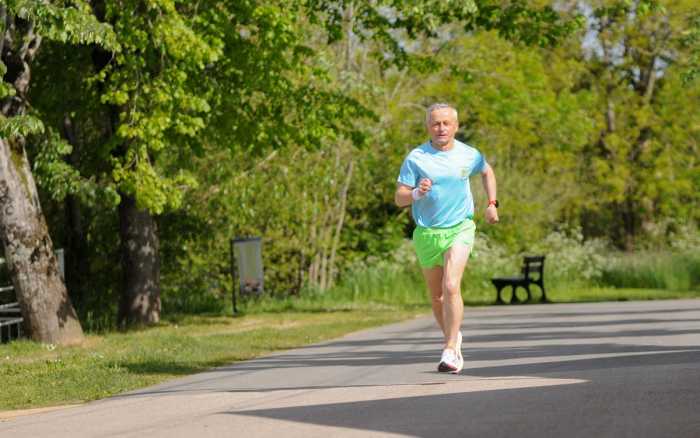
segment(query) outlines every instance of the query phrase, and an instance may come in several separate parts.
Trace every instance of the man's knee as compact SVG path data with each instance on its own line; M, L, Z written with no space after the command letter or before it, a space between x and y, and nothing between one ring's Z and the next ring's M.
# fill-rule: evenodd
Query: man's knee
M445 279L443 286L443 295L452 296L460 294L460 284L459 280L455 279Z

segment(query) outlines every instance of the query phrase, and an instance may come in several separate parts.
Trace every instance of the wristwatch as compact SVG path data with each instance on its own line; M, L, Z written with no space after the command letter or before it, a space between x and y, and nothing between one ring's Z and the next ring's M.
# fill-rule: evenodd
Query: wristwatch
M497 209L499 206L499 204L498 200L489 200L488 202L488 206L494 205Z

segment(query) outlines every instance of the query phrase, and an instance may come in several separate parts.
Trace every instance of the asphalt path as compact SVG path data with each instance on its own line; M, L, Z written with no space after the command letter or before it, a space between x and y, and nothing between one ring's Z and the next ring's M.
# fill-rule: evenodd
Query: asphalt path
M465 369L458 375L436 373L441 337L431 318L423 318L356 333L331 341L227 366L138 391L83 405L0 421L0 437L282 437L514 437L700 437L700 300L503 306L466 309L463 329Z

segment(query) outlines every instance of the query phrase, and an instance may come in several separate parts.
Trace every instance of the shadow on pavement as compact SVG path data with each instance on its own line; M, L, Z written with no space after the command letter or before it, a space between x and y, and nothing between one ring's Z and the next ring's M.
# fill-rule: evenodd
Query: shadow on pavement
M642 378L646 374L631 372L623 378L605 373L596 373L593 381L568 385L483 391L311 405L264 409L230 411L223 414L238 416L249 416L353 429L361 434L366 431L421 437L592 437L698 437L700 422L689 423L688 419L697 418L697 406L700 401L700 387L689 388L686 394L680 395L666 388L671 376L657 373L647 381L644 387L629 387L629 381ZM670 353L647 357L656 365L683 364L700 359L700 351L688 353ZM599 369L609 366L623 366L632 364L624 361L612 363L607 360L583 361L567 371ZM536 366L517 369L501 369L508 373L549 371L550 366ZM700 370L694 368L683 377L690 381L700 382ZM499 375L498 369L481 373L487 375ZM619 397L623 385L625 390L625 399Z

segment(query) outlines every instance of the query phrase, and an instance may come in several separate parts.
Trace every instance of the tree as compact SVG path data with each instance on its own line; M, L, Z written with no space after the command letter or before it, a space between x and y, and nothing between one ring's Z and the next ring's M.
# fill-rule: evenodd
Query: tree
M620 247L632 249L638 245L637 238L658 224L661 211L676 210L678 220L685 221L688 217L680 197L694 197L688 190L687 179L678 177L688 163L681 151L684 142L677 138L670 142L662 134L666 123L676 126L676 120L664 120L661 95L665 88L679 83L674 79L688 54L681 43L682 32L695 10L695 2L590 2L588 39L592 42L587 49L587 74L580 87L593 90L598 100L597 139L587 145L583 153L582 177L590 188L590 202L582 211L584 230L587 234L609 234ZM689 144L697 143L696 135L687 130ZM661 195L669 190L675 194L668 197ZM689 107L693 106L692 100L687 100Z
M176 171L174 175L164 174L157 164L161 160L167 160L169 152L177 156L177 148L186 151L204 124L204 116L210 108L207 98L207 90L200 87L198 77L204 73L206 67L217 60L221 51L221 40L196 29L196 5L168 0L153 2L131 1L107 1L94 3L97 15L114 26L122 50L116 53L98 51L93 55L94 67L99 80L100 100L106 107L104 114L109 125L101 142L111 155L111 176L119 194L119 232L121 240L122 288L118 317L120 327L157 323L160 318L160 266L158 233L154 215L162 213L166 208L176 208L181 200L182 186L193 185L193 180L182 172Z
M5 79L0 85L2 112L0 122L0 232L10 273L26 324L33 339L49 343L72 343L82 340L82 329L58 271L57 261L53 253L53 247L39 203L37 191L25 147L32 134L40 134L45 130L42 121L33 115L28 98L32 64L44 38L72 44L89 43L101 44L118 49L108 26L100 25L81 2L71 5L56 5L44 2L19 0L0 5L0 27L2 31L0 72Z

